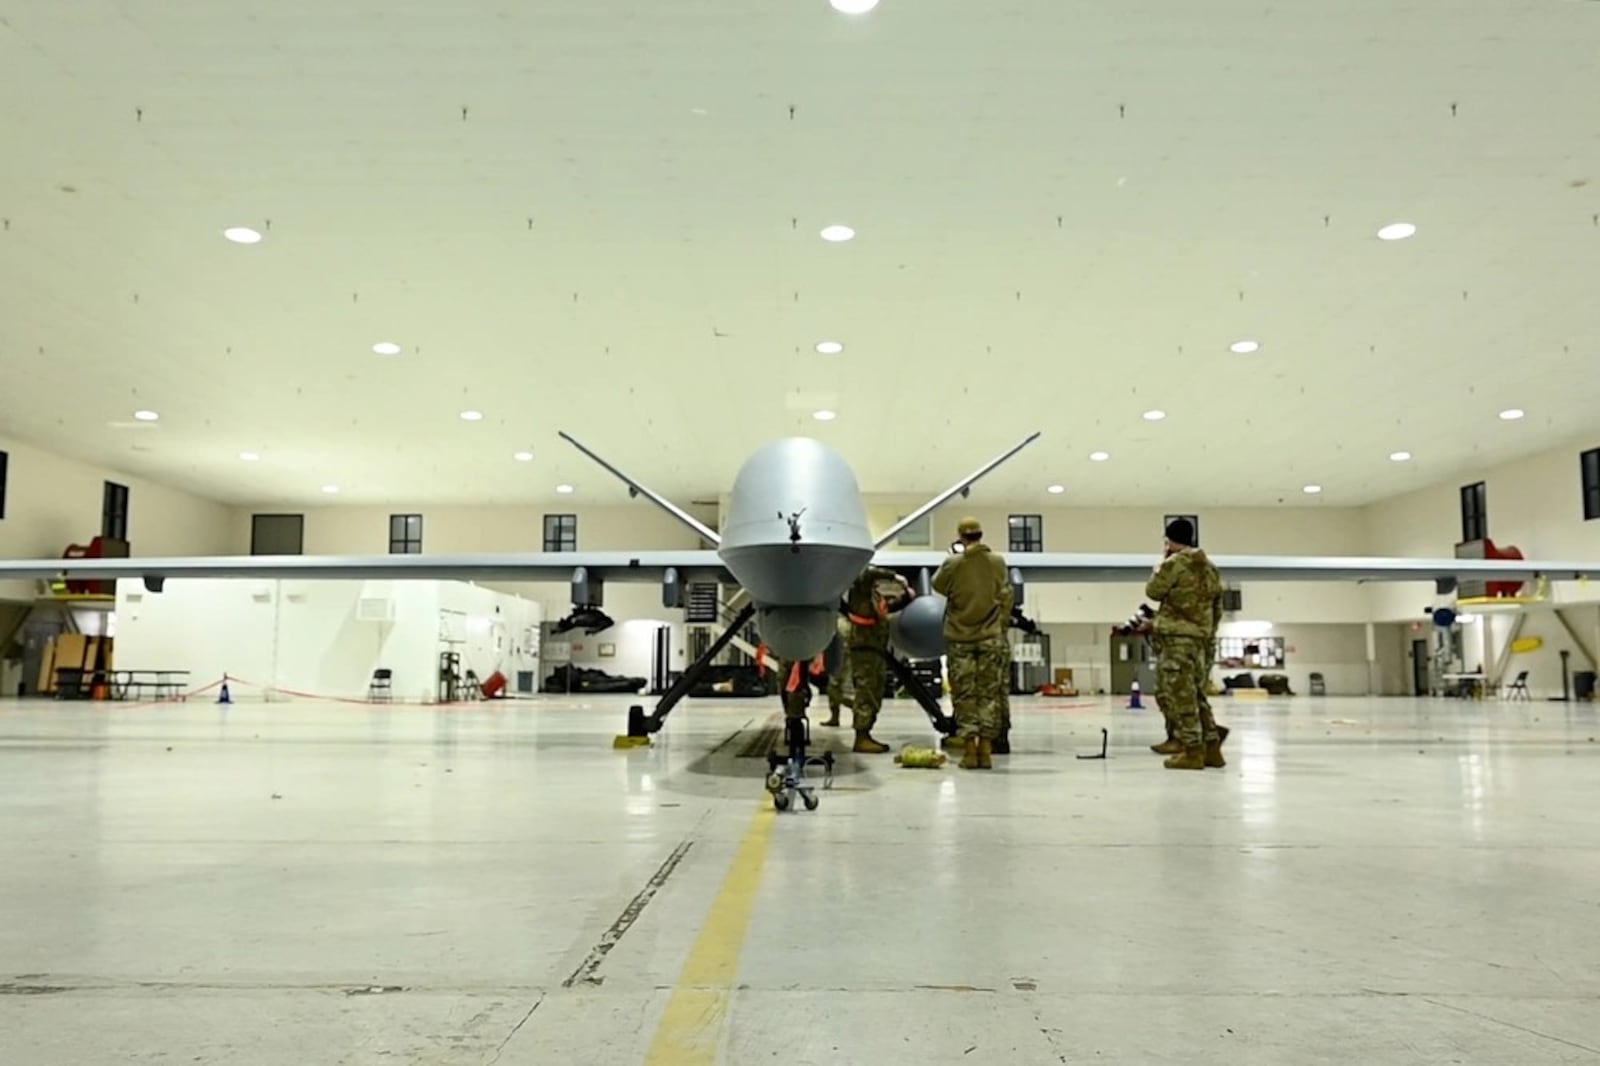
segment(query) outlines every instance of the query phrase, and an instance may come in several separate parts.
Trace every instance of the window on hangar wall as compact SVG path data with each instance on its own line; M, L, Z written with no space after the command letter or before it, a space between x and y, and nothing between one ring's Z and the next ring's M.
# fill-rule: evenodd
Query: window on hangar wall
M546 514L544 518L543 548L544 552L573 552L577 550L577 519L575 514Z
M1015 553L1043 552L1043 524L1041 515L1031 515L1012 515L1008 517L1008 552Z
M903 529L896 539L896 545L910 547L929 547L932 542L932 517L930 513ZM906 517L900 514L895 521L901 521Z
M253 514L252 519L251 544L250 555L299 555L303 553L304 516L300 514Z
M422 516L418 514L395 514L390 516L389 539L389 554L420 554L422 549Z
M126 541L128 530L129 490L126 486L108 481L104 483L101 536L108 539Z
M1466 543L1487 539L1486 488L1486 483L1481 481L1470 485L1463 486L1460 491L1460 502L1462 529L1462 541Z
M1583 509L1585 521L1600 519L1600 447L1583 452L1580 458ZM0 466L0 483L3 483L3 466ZM3 517L3 500L0 500L0 517Z

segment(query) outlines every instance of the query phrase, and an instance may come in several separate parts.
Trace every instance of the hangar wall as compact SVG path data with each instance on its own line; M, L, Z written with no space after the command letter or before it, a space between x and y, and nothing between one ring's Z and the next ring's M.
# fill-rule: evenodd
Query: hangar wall
M139 669L185 669L196 689L229 675L234 698L288 699L297 694L340 699L364 699L375 668L391 669L393 699L429 703L436 698L440 651L459 652L462 670L474 670L481 681L498 669L514 686L518 670L537 671L540 604L458 581L331 581L203 579L171 582L162 594L148 594L136 583L118 582L116 650L120 664Z
M1364 508L1365 540L1371 554L1406 556L1451 556L1462 537L1460 488L1481 480L1486 484L1487 534L1499 547L1518 546L1526 557L1580 561L1600 560L1600 520L1584 520L1579 455L1600 445L1599 432L1512 462L1479 468L1465 467L1447 481ZM1592 669L1583 650L1551 611L1529 610L1520 635L1543 640L1538 651L1513 656L1507 678L1528 669L1530 691L1538 699L1562 694L1560 651L1569 651L1571 671ZM1366 591L1373 619L1380 621L1421 619L1424 608L1446 602L1428 583L1373 586ZM1600 583L1552 582L1551 601L1571 605L1568 616L1586 648L1600 655ZM1465 637L1469 669L1487 657L1491 664L1511 625L1507 616L1486 615Z
M383 554L388 551L390 514L415 512L423 516L422 547L426 553L494 553L542 551L544 514L575 514L579 549L584 551L697 549L703 546L697 536L643 500L616 505L450 506L326 507L299 510L304 516L304 554ZM613 583L605 586L605 609L618 625L591 639L579 633L549 639L568 649L573 665L634 677L649 678L655 627L663 624L671 628L672 669L686 668L686 634L681 611L663 609L659 584ZM537 601L547 622L559 620L570 612L570 589L564 582L493 582L484 586ZM238 508L232 516L229 553L249 553L252 514L280 508ZM688 508L697 518L716 528L716 509ZM548 656L541 665L542 679L558 661Z
M129 488L128 538L133 552L139 555L224 554L230 551L233 508L133 476L47 453L0 435L0 450L8 453L5 510L0 523L0 558L58 558L70 543L86 544L101 531L105 481L111 481ZM34 600L36 589L32 581L0 581L0 599Z
M1296 554L1363 555L1365 527L1360 509L1314 506L1277 508L1221 508L1199 512L1200 545L1213 554ZM1045 552L1148 552L1154 564L1161 552L1165 512L1152 508L1039 507L1026 512L1041 515ZM1244 608L1239 617L1291 623L1366 623L1369 608L1361 588L1344 584L1246 583L1240 585ZM1142 584L1036 585L1025 590L1028 615L1042 621L1108 623L1126 618L1143 600ZM969 503L948 505L933 516L931 547L937 549L955 540L955 523L969 513L984 523L988 542L1002 552L1006 549L1008 516L1021 510ZM886 529L922 500L909 498L869 498L869 519L874 529ZM894 550L929 550L902 546Z

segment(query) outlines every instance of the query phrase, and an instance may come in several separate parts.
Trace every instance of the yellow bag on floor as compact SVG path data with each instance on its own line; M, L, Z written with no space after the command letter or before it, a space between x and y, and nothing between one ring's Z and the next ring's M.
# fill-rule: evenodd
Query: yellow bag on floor
M907 747L895 756L895 761L904 767L911 768L941 768L947 760L947 756L943 753L929 748Z

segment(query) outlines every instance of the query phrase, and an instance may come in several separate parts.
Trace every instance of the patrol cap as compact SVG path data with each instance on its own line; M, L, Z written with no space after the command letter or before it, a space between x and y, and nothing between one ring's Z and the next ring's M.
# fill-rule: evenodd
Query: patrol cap
M965 536L982 533L982 526L977 518L968 516L961 519L958 524L957 529L958 535Z

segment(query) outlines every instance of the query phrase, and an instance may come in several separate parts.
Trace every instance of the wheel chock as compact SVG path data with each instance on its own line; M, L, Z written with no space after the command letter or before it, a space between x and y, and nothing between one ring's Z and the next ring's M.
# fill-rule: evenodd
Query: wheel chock
M613 750L630 750L651 745L651 739L647 736L616 735L613 741Z

